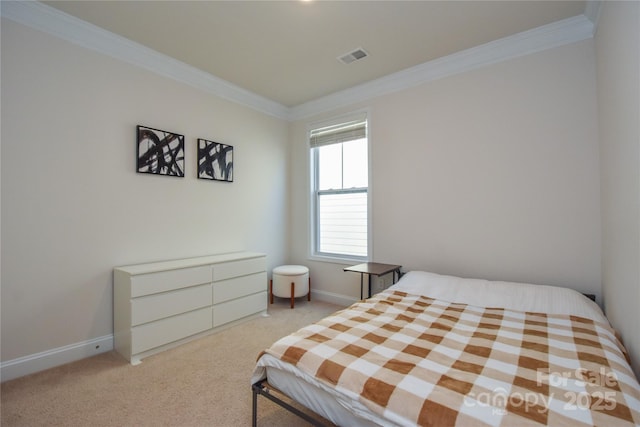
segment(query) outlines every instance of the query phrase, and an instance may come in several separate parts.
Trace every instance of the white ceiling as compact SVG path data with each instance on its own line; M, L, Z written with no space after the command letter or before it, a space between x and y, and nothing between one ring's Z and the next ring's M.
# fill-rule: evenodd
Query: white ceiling
M134 41L287 107L293 107L387 75L492 41L584 13L586 1L479 1L317 1L51 1L43 3L114 33ZM340 63L336 58L358 47L364 48L370 56L347 65Z

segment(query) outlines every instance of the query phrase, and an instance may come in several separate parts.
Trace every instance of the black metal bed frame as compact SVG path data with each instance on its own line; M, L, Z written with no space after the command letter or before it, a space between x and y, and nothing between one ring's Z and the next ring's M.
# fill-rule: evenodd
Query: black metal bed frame
M286 395L270 385L266 379L264 379L252 384L252 426L257 427L257 399L258 395L262 395L273 402L316 427L327 427L327 425L296 408L273 394L275 392Z

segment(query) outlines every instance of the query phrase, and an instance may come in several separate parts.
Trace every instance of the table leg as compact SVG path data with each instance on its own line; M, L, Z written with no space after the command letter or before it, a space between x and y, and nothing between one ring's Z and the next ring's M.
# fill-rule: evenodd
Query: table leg
M364 273L361 273L361 284L360 282L361 288L361 298L360 298L362 301L363 297L363 277Z

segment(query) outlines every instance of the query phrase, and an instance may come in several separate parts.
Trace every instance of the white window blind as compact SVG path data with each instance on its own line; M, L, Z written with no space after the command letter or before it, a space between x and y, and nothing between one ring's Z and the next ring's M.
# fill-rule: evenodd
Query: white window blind
M312 148L327 145L339 143L366 138L366 121L353 121L350 122L318 129L311 131L310 143Z

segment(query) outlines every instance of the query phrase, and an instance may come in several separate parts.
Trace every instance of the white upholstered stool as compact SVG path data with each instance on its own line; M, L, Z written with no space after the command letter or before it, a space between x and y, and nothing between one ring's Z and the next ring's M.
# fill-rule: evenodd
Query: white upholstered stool
M270 303L273 304L273 299L274 295L278 297L286 298L290 298L291 308L294 308L294 302L295 298L307 295L309 302L311 297L310 290L310 283L309 270L307 267L299 265L283 265L273 269L272 279L270 283Z

